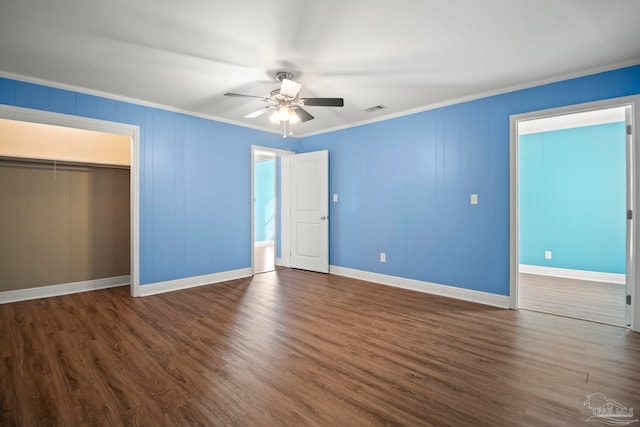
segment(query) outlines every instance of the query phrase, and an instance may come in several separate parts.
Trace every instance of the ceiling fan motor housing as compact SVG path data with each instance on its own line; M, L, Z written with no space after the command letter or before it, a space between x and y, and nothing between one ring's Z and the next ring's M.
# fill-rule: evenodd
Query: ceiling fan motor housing
M292 80L294 76L293 73L284 71L280 71L275 74L275 76L276 80L281 82L285 79L290 80Z

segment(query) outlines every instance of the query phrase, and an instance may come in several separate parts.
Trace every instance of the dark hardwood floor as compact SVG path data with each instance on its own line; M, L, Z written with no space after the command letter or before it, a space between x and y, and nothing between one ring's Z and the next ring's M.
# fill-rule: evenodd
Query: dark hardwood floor
M329 275L284 269L250 278L137 299L129 297L127 287L0 305L0 426L83 425L329 426L405 425L410 426L561 426L594 425L585 420L593 413L583 405L588 394L600 391L623 406L640 409L640 335L618 327L526 311L510 311Z

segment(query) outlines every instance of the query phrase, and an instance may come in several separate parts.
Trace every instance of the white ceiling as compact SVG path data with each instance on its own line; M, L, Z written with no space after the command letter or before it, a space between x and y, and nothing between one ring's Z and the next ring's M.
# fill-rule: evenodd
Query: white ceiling
M222 96L226 91L265 96L280 84L272 77L277 70L292 71L303 85L301 97L344 97L345 108L306 107L317 119L296 125L295 135L306 136L409 113L460 100L633 64L640 63L640 0L321 0L253 0L231 1L203 0L0 0L0 75L34 81L42 81L94 93L104 93L273 132L282 131L268 121L268 114L250 120L242 117L265 105L262 101ZM362 111L377 104L387 108L371 113Z

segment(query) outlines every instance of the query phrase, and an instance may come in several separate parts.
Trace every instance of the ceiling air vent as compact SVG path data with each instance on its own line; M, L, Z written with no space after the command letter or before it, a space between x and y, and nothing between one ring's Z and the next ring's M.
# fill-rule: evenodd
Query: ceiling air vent
M380 110L385 108L387 108L381 105L376 105L362 110L368 113L369 113Z

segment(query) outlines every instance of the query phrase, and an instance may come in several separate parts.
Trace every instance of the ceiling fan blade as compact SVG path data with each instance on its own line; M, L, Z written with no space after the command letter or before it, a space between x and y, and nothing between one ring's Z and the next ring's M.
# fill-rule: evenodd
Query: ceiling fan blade
M306 106L317 106L338 107L344 107L344 98L301 98L301 103Z
M291 98L295 98L298 94L302 86L302 84L296 82L288 79L283 79L280 92L281 95Z
M225 93L224 96L236 97L251 98L261 99L262 100L267 101L270 99L269 98L261 96L248 95L235 93Z
M301 122L305 122L314 119L314 116L313 116L305 110L300 107L296 106L297 107L292 107L292 109L296 115L297 115Z
M253 118L258 117L262 115L268 110L274 107L270 106L266 106L268 107L264 107L258 110L248 114L243 117L248 118Z

